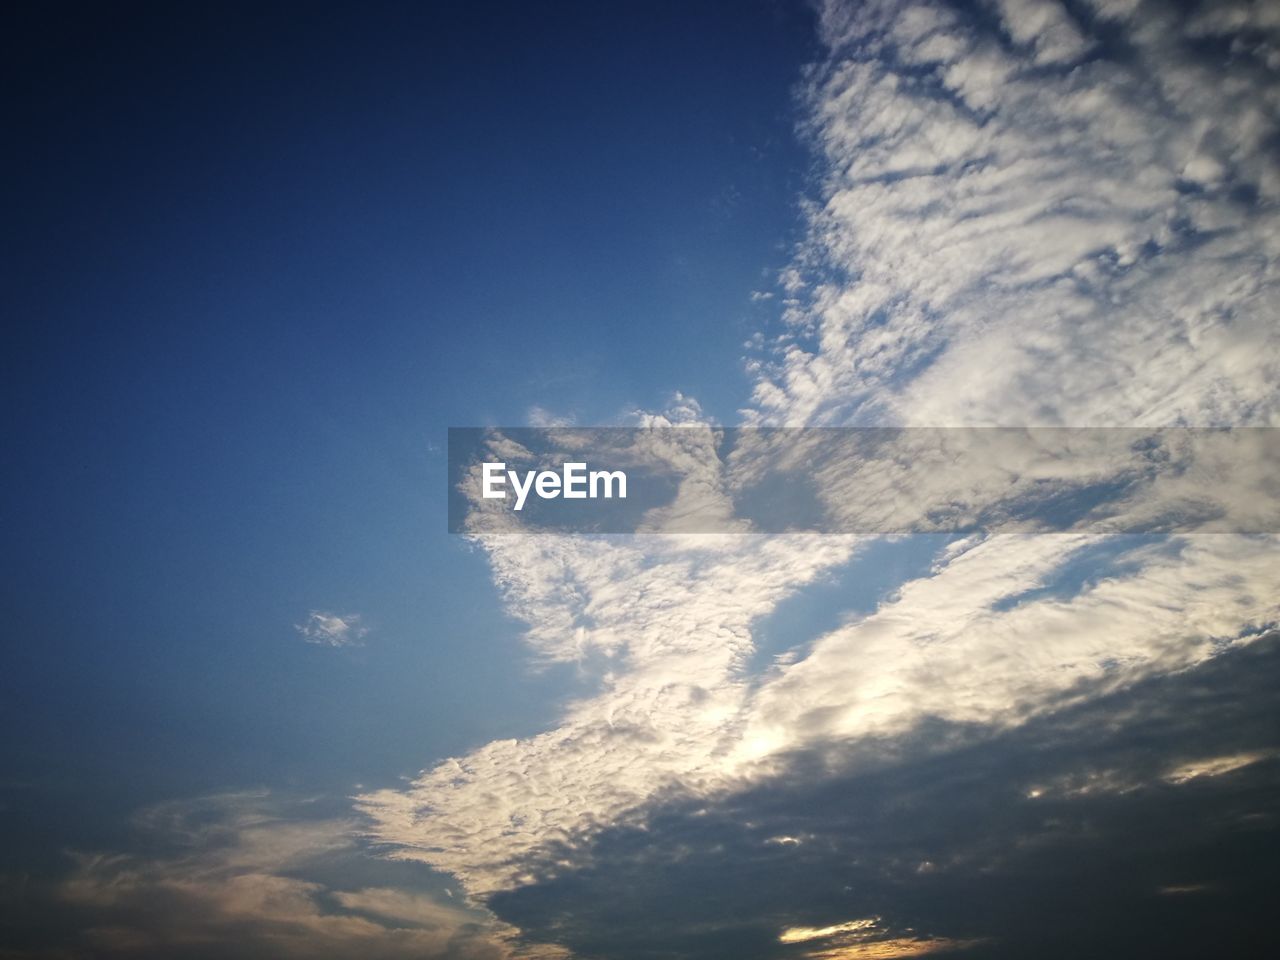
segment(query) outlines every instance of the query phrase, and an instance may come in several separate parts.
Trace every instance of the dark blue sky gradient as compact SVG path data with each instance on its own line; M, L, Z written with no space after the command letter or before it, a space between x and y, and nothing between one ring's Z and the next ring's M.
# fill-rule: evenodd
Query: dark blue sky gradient
M500 613L481 558L446 536L442 477L446 426L523 422L534 404L599 424L695 385L706 410L728 421L745 399L745 379L733 359L766 310L748 300L786 260L808 161L793 132L792 86L816 51L810 13L800 4L737 4L732 19L716 4L314 7L305 18L282 6L32 6L11 15L6 41L5 421L6 661L0 692L7 742L6 829L31 849L89 844L144 799L248 785L348 791L356 781L384 782L487 740L537 730L581 680L565 671L535 674L508 654L517 627ZM377 640L356 651L304 645L292 627L315 608L364 612Z

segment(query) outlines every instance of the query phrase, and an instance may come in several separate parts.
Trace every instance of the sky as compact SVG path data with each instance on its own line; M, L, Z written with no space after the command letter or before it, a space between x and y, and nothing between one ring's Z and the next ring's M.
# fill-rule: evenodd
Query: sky
M1279 946L1269 893L1280 846L1280 548L1275 533L871 532L841 524L860 490L825 505L829 533L450 534L448 427L678 427L694 447L710 426L1197 429L1280 426L1280 6L1272 2L747 0L741 3L18 6L5 12L4 309L4 669L0 671L0 958L317 957L610 960L1271 956ZM705 449L692 459L720 497L734 479Z

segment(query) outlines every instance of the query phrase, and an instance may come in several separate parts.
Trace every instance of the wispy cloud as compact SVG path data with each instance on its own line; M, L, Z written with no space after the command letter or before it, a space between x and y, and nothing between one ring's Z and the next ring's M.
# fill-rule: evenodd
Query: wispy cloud
M89 949L96 956L207 957L210 943L233 944L239 957L387 958L436 957L457 960L502 960L513 955L512 930L481 913L441 898L437 893L354 884L348 889L339 879L357 859L365 860L350 820L317 816L307 802L287 801L264 792L219 795L159 805L140 812L136 825L154 852L148 856L77 852L75 870L60 886L59 897L76 910L80 928L59 931L70 949Z
M535 427L569 427L574 425L576 418L570 414L558 414L536 405L527 410L526 420L529 425Z
M1183 784L1199 778L1220 776L1231 773L1270 758L1275 755L1273 751L1254 751L1191 761L1181 764L1166 774L1166 780L1175 784Z

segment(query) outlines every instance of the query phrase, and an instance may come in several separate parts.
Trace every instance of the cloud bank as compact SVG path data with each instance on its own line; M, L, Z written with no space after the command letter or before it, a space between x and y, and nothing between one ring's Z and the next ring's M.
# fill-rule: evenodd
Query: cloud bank
M559 726L531 739L495 742L427 770L410 785L361 796L370 836L395 855L451 873L507 920L591 955L745 956L803 949L794 929L834 930L810 957L909 956L1025 935L1008 917L939 922L926 931L892 897L852 906L829 869L801 900L762 901L733 884L723 900L713 891L742 864L721 861L722 831L751 833L756 816L733 799L795 789L855 796L920 748L945 766L1073 716L1082 737L1110 736L1128 720L1088 708L1247 649L1280 620L1278 545L1274 536L1116 537L1077 535L971 538L939 545L930 574L905 582L871 614L807 637L762 674L749 671L757 624L839 570L857 572L865 541L856 537L479 538L509 610L524 621L534 655L557 662L604 662L596 694L568 706ZM1273 6L1007 0L963 10L945 3L826 3L820 17L828 55L803 82L804 127L825 171L807 210L807 234L781 280L781 334L752 338L753 403L741 415L748 425L1066 426L1276 426L1280 356L1276 319L1280 184L1280 25ZM876 855L886 870L923 876L1015 855L1024 834L992 835L998 850L966 850L958 839L970 825L956 822L943 852L890 831ZM772 850L852 849L886 824L874 810L823 807L758 839ZM635 918L689 913L666 901L637 903L588 919L591 884L648 884L675 870L707 927L642 933ZM1121 795L1124 768L1096 770L1085 753L1068 751L1017 797ZM669 415L641 417L641 424L703 423L695 404L682 397ZM1222 743L1220 756L1179 760L1226 774L1242 752ZM947 778L961 807L979 803L986 787ZM1161 784L1180 782L1173 741L1160 743L1171 754ZM872 935L849 925L896 913ZM1036 914L1057 931L1071 910ZM992 773L1008 788L1018 771L998 763ZM944 800L940 792L921 807L924 824ZM682 810L679 830L662 828L669 810ZM830 793L834 756L843 792Z

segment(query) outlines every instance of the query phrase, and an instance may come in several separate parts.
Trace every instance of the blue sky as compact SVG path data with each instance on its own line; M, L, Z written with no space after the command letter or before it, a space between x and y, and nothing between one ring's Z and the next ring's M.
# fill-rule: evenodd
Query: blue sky
M1276 427L1280 240L1280 23L1268 3L830 1L826 3L274 6L181 10L152 4L7 11L4 419L4 669L0 673L0 956L603 958L1205 955L1263 956L1274 943L1259 885L1276 851L1277 570L1275 536L812 537L462 538L446 533L446 429L452 426L589 425Z
M25 545L5 579L23 642L8 677L14 711L32 725L28 777L55 757L65 776L123 752L134 784L262 782L288 757L288 781L334 789L412 771L427 758L543 722L572 677L534 677L504 650L514 637L475 554L443 532L443 440L449 424L520 423L541 403L591 422L611 422L697 378L704 403L729 417L746 384L734 351L754 319L749 294L784 263L807 159L792 133L791 86L815 48L810 11L753 4L727 20L714 7L425 13L403 5L303 19L285 8L253 13L27 13L23 96L12 105L30 123L8 286L18 326L6 381L18 469L11 471L11 538ZM377 646L337 656L297 644L293 627L312 607L363 610L377 625Z

